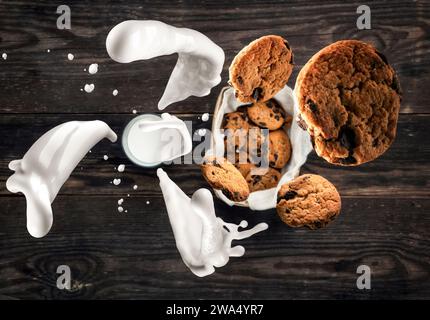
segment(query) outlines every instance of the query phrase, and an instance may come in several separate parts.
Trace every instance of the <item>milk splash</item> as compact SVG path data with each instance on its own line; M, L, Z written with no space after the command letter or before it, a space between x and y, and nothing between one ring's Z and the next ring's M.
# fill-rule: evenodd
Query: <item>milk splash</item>
M106 137L113 142L117 141L117 136L105 122L97 121L72 121L61 124L47 132L34 143L22 159L10 161L9 168L15 172L6 182L7 189L13 193L22 192L26 198L27 206L26 212L28 232L34 237L39 238L45 236L49 231L53 222L52 209L51 205L62 186L80 161L96 143Z
M157 174L160 180L160 185L165 201L170 221L173 231L177 247L184 263L194 274L200 277L207 276L215 272L215 267L221 267L227 264L230 257L239 257L244 255L245 251L244 246L231 246L232 241L247 238L268 228L267 223L260 223L250 229L243 231L238 231L239 227L244 228L249 224L244 220L238 225L231 223L226 223L220 218L216 217L215 212L212 194L209 190L203 188L196 191L190 199L168 176L162 169L158 169Z
M158 104L160 110L175 102L183 100L190 96L202 97L210 93L211 88L219 84L221 80L220 76L224 62L225 56L223 50L202 33L188 28L177 28L159 21L147 20L148 21L129 20L116 25L109 33L106 40L106 46L109 56L114 60L121 63L127 63L139 60L145 60L160 56L178 53L178 60L169 80L163 95Z

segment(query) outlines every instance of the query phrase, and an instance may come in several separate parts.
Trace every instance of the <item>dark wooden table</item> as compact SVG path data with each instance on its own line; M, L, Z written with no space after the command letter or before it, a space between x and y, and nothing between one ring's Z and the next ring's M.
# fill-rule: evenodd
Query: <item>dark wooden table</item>
M7 52L7 60L0 60L0 298L63 299L137 298L246 299L323 299L430 298L430 192L429 188L430 66L430 3L426 1L366 1L372 11L372 30L359 31L356 27L358 3L343 1L207 1L203 3L131 0L127 1L74 1L69 3L72 13L72 30L58 30L56 26L58 1L0 1L0 53ZM237 51L256 37L267 34L280 34L288 39L295 53L296 69L289 83L291 87L302 65L319 49L339 39L356 38L371 42L384 52L399 74L404 93L396 141L381 158L357 168L333 167L312 154L302 171L321 174L333 182L341 192L343 205L340 217L326 228L316 231L289 228L279 220L274 210L254 212L241 208L231 208L216 200L216 211L224 220L236 222L246 218L251 225L263 221L269 222L269 230L242 242L247 251L244 257L231 259L230 263L209 277L197 278L185 267L177 251L155 171L136 167L127 160L119 143L112 145L107 140L99 143L77 167L54 202L54 225L48 236L35 240L26 232L24 196L8 193L4 183L11 173L6 166L11 160L21 158L34 141L47 130L64 121L99 119L105 121L119 134L133 115L133 108L140 113L158 111L156 106L176 61L175 55L124 65L111 61L105 50L105 38L111 27L126 19L156 19L176 26L193 28L206 34L226 51L226 59L221 84L212 90L211 95L201 98L193 97L170 106L166 110L194 123L193 130L210 126L210 122L202 122L199 118L203 112L212 112L218 93L228 78L227 69ZM164 168L173 180L189 194L206 185L196 165L178 165ZM62 264L70 265L74 287L70 292L56 289L56 267ZM358 290L356 268L363 263L371 267L372 273L372 290ZM92 76L83 70L93 63L99 63L99 72ZM95 83L96 89L91 95L80 91L85 83ZM128 213L117 213L118 198L126 198L124 205ZM117 174L113 168L122 163L126 165L125 173ZM115 177L122 177L119 187L108 183ZM74 53L74 61L67 60L67 53ZM119 89L118 96L112 97L112 89ZM109 155L109 161L102 160L104 153Z

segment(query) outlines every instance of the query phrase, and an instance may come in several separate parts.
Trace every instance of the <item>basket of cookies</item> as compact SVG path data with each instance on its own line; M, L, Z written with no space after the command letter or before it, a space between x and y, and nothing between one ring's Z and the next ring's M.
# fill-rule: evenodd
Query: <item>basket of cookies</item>
M227 204L248 207L254 210L265 210L276 207L278 186L297 177L301 167L305 162L312 147L309 134L300 128L294 119L298 116L297 102L291 88L286 85L293 68L293 53L287 41L278 36L265 36L252 42L238 53L230 67L230 86L222 89L216 103L212 125L212 134L211 147L202 166L202 174L213 188L216 195Z
M276 207L280 219L289 226L296 227L306 226L317 230L334 219L341 211L341 198L335 186L324 177L314 174L299 175L300 169L305 162L310 151L315 150L316 155L335 166L357 166L375 160L388 150L396 135L397 122L402 94L398 77L384 55L372 45L358 40L343 40L329 45L317 52L305 65L298 74L293 92L287 85L293 66L293 53L287 41L278 36L265 36L252 42L238 53L229 68L230 86L221 91L214 113L211 147L205 161L201 166L203 175L220 199L231 205L245 206L255 210L263 210Z

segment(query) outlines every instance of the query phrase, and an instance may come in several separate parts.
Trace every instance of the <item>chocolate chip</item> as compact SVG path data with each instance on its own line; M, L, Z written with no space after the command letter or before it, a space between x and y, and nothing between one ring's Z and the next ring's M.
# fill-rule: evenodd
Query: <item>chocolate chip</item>
M241 76L238 76L236 79L239 84L242 85L243 84L243 80Z
M262 176L258 175L254 175L256 176L253 176L253 183L255 184L261 181L262 180Z
M230 191L224 188L221 190L222 192L228 199L233 200L234 200L233 195Z
M319 221L315 221L313 224L313 227L317 229L321 228L322 226L323 228L323 223Z
M270 166L274 167L276 163L273 161L271 161L269 162Z
M259 122L259 124L260 126L267 127L267 126L266 122L261 122L263 121Z
M386 57L380 52L376 50L376 54L380 57L383 62L388 65L388 61Z
M280 197L280 199L278 201L281 199L289 200L295 198L297 196L297 192L292 190L288 191L287 191L284 196Z
M346 126L343 126L339 134L339 141L341 145L347 149L351 153L356 146L355 137L355 132L350 128Z
M357 163L357 160L351 155L350 154L347 158L343 158L339 159L339 161L338 162L345 165L348 165Z
M275 152L274 157L275 161L279 160L278 159L278 154L276 153Z
M279 115L275 115L275 118L278 122L280 120L280 116Z
M254 100L257 101L261 98L263 90L261 90L263 89L258 87L256 88L255 88L252 94Z
M306 103L306 105L313 113L317 113L318 112L318 108L316 104L310 99L308 99Z
M273 118L273 114L271 113L268 115L272 118Z

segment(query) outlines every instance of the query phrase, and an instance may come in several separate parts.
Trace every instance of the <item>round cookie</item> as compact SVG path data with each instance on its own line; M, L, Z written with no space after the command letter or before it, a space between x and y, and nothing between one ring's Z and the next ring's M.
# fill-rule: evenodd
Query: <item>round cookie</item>
M285 120L284 112L277 102L273 99L263 102L259 102L255 103L249 107L247 112L249 119L260 127L269 129L270 130L276 130L280 128L284 124Z
M210 185L215 189L221 190L226 197L233 201L240 202L246 200L249 195L249 188L245 179L241 174L236 167L224 158L217 158L213 157L207 157L201 166L201 169L203 176Z
M340 213L341 205L341 199L339 194L334 185L324 178L318 175L309 174L305 174L283 185L278 192L277 203L277 211L279 216L283 222L292 227L299 227L306 226L313 230L324 226L331 221Z
M284 130L280 129L269 133L269 163L272 167L280 169L286 165L290 158L291 154L291 145L290 140L288 136Z
M280 36L272 35L267 35L253 41L239 52L234 59L229 69L230 83L235 90L236 97L239 101L248 102L267 101L285 86L291 74L293 67L293 53L287 41Z
M251 192L259 191L260 190L264 190L276 187L281 177L281 173L277 170L272 168L268 168L266 173L262 175L260 174L254 175L253 176L251 172L249 172L246 178L250 191Z
M223 125L222 124L226 138L226 147L228 143L233 143L236 148L242 147L246 142L246 136L248 133L249 126L248 117L246 113L246 109L241 109L234 112L224 114Z
M355 40L346 40L334 43L324 48L310 59L300 72L297 79L295 90L298 101L302 127L308 130L312 138L317 154L332 164L343 165L358 165L376 159L388 149L395 137L401 98L401 91L399 81L393 69L388 63L386 58L370 44Z

